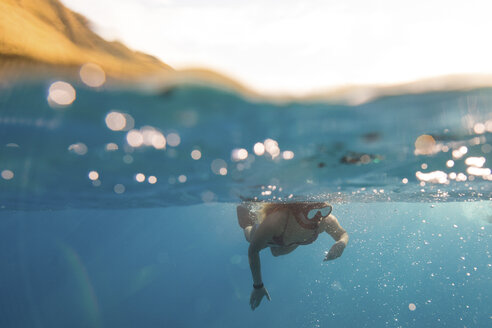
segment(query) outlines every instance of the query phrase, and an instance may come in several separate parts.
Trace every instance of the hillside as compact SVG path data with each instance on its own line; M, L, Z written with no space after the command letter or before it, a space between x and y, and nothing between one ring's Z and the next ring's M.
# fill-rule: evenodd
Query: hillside
M96 63L104 69L107 75L114 77L131 77L151 73L170 72L172 68L153 57L130 49L118 42L109 42L101 38L91 30L88 20L84 17L68 9L58 0L0 0L0 58L2 66L16 64L20 65L25 64L32 66L33 63L66 67L79 66L88 62Z

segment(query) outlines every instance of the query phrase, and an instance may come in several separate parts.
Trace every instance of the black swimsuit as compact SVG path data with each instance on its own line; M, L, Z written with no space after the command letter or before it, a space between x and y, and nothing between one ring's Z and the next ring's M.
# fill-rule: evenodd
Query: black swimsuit
M287 218L283 231L281 235L272 237L272 242L267 242L268 246L273 247L288 247L294 245L305 245L313 243L318 237L318 232L317 232L321 219L311 222L307 224L303 222L295 215L294 216L297 222L301 227L307 230L312 230L313 234L310 239L301 242L297 241L290 243L286 245L283 240L286 229L289 222L289 218Z

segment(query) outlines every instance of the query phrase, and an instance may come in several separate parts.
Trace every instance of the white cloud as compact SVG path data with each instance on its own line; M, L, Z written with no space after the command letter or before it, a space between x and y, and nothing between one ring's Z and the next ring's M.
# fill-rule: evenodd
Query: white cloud
M260 0L240 1L210 0L206 2L195 0L63 0L67 6L85 15L97 25L97 30L107 37L116 37L131 47L157 56L174 67L207 66L230 74L260 90L298 93L348 83L389 83L445 74L475 72L492 73L492 51L487 34L492 28L492 21L488 17L491 7L487 1L472 0L467 2L447 0L397 1L391 0L369 1L358 0L334 1L287 1Z

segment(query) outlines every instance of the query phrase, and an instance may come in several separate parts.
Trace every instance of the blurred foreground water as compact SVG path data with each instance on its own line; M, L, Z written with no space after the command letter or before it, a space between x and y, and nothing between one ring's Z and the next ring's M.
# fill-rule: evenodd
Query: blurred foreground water
M492 90L486 89L464 92L435 93L387 97L357 106L299 103L280 105L249 102L232 93L198 87L178 87L160 93L115 89L92 89L59 81L33 84L3 86L0 92L0 169L1 173L0 206L7 209L116 208L186 205L213 201L234 202L243 199L273 200L295 198L321 198L333 201L457 201L490 200L492 196L490 167L492 126Z

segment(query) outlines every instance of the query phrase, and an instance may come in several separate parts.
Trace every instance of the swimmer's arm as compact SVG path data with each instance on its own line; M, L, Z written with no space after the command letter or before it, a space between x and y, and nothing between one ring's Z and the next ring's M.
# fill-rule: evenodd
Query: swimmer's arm
M248 251L249 262L254 284L259 286L262 282L261 271L261 265L260 261L259 252L263 249L267 247L267 242L271 239L275 232L275 224L276 220L275 213L268 216L258 227L252 237Z
M261 264L260 260L259 251L264 248L260 242L255 243L251 242L249 247L248 252L249 263L252 275L254 285L261 285L262 283L261 268ZM259 232L257 231L256 231L255 235Z
M252 310L259 306L264 296L266 296L268 300L271 300L269 293L265 286L263 286L261 274L261 266L259 253L263 248L267 247L267 243L278 230L278 213L273 213L266 218L258 227L252 237L248 251L249 263L252 274L254 287L250 296L250 305ZM262 286L260 287L255 287L256 286Z
M339 223L337 219L334 215L330 214L327 218L324 219L325 225L325 230L336 242L340 241L345 243L346 246L348 243L349 238L348 234L345 230Z
M325 231L335 240L335 244L331 248L324 260L326 261L335 259L341 256L344 250L348 243L349 239L348 233L343 228L339 223L337 219L334 215L330 214L327 218L324 219Z

